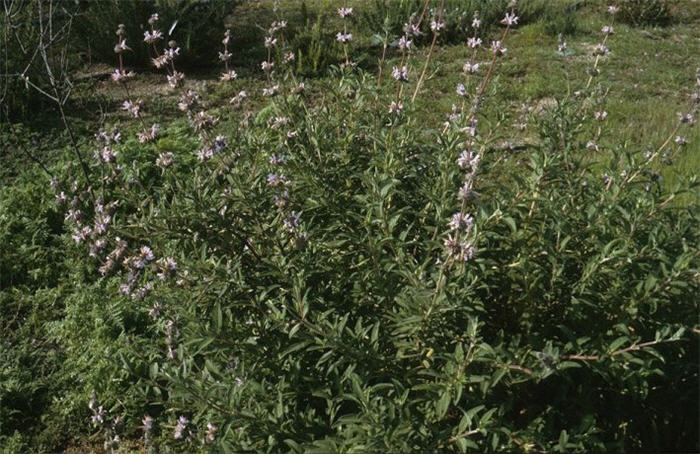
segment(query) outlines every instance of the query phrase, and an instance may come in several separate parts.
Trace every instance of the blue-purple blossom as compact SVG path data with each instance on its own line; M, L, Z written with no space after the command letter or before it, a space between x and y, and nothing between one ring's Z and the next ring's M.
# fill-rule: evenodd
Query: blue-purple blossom
M474 219L471 215L460 212L454 214L449 224L450 228L454 230L461 230L468 231L472 227L474 223Z
M184 432L189 422L189 421L186 417L182 416L180 416L177 421L177 424L174 431L174 439L178 440L183 438Z

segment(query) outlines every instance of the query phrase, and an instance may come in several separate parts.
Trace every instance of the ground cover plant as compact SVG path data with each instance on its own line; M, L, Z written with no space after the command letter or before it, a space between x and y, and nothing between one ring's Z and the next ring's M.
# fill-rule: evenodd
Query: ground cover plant
M700 72L681 61L696 50L663 41L646 50L636 49L640 33L618 19L651 14L629 3L457 2L448 1L308 3L272 2L240 6L242 17L264 23L256 49L237 48L250 39L249 29L225 28L207 50L218 55L216 80L192 80L172 17L156 10L145 15L139 35L115 16L109 79L69 90L49 76L44 82L61 118L54 145L4 110L2 140L12 152L2 173L7 188L0 196L0 300L3 306L0 382L0 445L8 452L75 450L119 452L624 452L693 451L698 449L697 136ZM625 67L625 54L678 51L678 73L637 74ZM68 100L100 111L99 121L70 116ZM667 107L639 95L641 90L660 90ZM155 70L144 76L143 56L147 54ZM665 78L650 89L644 83L660 74ZM624 78L632 78L638 87L625 91ZM634 121L654 109L641 129ZM570 15L556 23L556 8ZM656 38L668 31L642 29Z

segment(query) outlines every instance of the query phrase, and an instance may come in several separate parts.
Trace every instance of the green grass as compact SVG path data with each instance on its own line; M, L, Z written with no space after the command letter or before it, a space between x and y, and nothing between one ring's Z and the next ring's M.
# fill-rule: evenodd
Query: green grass
M645 150L659 147L674 128L677 112L689 111L689 96L694 82L695 68L700 65L700 16L694 8L700 2L692 1L678 2L676 9L677 24L664 28L635 28L622 24L615 24L616 33L608 42L613 54L601 60L600 75L594 82L609 90L605 107L610 113L600 142L610 144L626 143L631 147ZM576 14L575 33L565 37L572 54L564 58L557 51L557 38L549 33L546 19L517 28L507 40L508 55L500 61L485 110L487 116L494 120L498 114L506 114L508 124L518 120L521 112L529 108L537 110L584 87L588 77L584 70L592 64L591 49L600 38L600 28L610 20L597 2L590 2ZM413 107L421 112L426 123L438 127L456 100L455 85L465 79L460 68L470 53L464 44L437 44L421 93ZM216 82L217 71L215 67L189 75L188 85L205 92L211 104L221 107L222 120L227 121L227 102L240 88L250 92L253 107L261 103L260 92L264 82L259 67L260 49L244 39L244 47L236 49L233 65L241 76L235 84L224 86ZM164 84L164 75L142 74L132 85L132 91L144 100L149 120L163 124L180 114L174 107L174 98ZM106 105L108 123L127 118L117 109L125 94L107 80L81 84L75 95L81 105L94 103L96 93ZM671 184L681 175L688 176L696 174L700 157L700 129L694 127L683 134L692 142L677 161L679 171L663 170L666 181ZM233 19L234 30L251 35L258 25L264 27L274 18L269 4L260 3L243 10ZM376 71L378 49L370 46L368 36L359 35L353 55L368 71ZM412 67L412 82L406 85L406 93L412 94L428 50L428 46L420 46L413 54L409 62ZM282 16L289 17L292 27L301 26L301 2L282 1ZM333 11L335 3L325 0L305 1L309 19L320 11ZM506 139L519 140L532 134L511 128L501 133ZM387 75L398 62L394 49L382 69ZM373 2L351 2L358 13ZM328 28L339 24L331 13ZM83 124L80 132L89 133L91 124Z

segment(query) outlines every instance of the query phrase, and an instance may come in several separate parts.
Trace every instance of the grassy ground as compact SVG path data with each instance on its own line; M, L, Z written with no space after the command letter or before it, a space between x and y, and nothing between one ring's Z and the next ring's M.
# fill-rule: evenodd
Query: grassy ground
M595 82L609 90L605 106L610 115L604 126L601 145L627 144L636 149L655 149L668 137L677 121L677 112L688 112L696 68L700 65L700 16L694 9L700 2L686 1L678 4L676 24L666 27L634 27L623 24L615 24L616 34L608 41L612 54L602 59L600 75ZM585 71L594 58L591 51L600 38L600 28L610 20L599 5L593 4L578 10L572 33L564 37L570 50L565 57L557 51L558 40L543 22L530 23L516 29L507 42L508 52L494 82L495 89L487 103L487 116L505 115L507 125L520 122L526 112L537 112L585 87L588 77ZM463 78L461 67L470 54L464 44L445 44L438 42L424 83L413 108L421 110L426 123L438 126L456 100L455 87ZM238 49L234 64L241 77L235 84L223 87L216 80L216 68L188 73L188 85L205 92L211 103L225 108L227 99L240 89L247 89L254 103L261 102L260 93L263 86L262 72L258 68L259 48ZM150 74L141 76L131 87L136 96L141 97L154 121L167 124L169 116L178 115L162 75ZM84 84L77 95L86 105L98 95L107 108L109 122L123 115L115 109L125 94L106 80ZM694 127L686 138L692 142L678 159L679 165L663 169L666 182L671 184L680 176L695 175L700 163L700 130ZM267 25L272 19L268 4L260 2L235 20L250 30ZM376 70L377 49L369 47L367 37L360 37L354 55L370 71ZM420 46L411 58L414 76L406 88L406 93L413 93L414 85L428 51L428 46ZM511 128L502 140L512 142L532 140L531 133ZM282 2L284 15L300 21L298 2ZM320 0L306 2L308 14L313 15L315 11L333 9L329 3ZM391 51L383 69L385 75L399 61ZM331 20L328 27L339 26ZM355 5L357 11L363 5Z

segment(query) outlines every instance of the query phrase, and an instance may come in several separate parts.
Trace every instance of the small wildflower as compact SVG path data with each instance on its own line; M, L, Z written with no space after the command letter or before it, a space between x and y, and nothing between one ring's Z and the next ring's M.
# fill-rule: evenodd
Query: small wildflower
M437 33L445 27L445 23L444 21L436 20L432 20L430 24L430 28L432 32Z
M182 72L174 71L172 75L167 75L168 84L173 88L177 87L185 77L185 76Z
M275 205L281 208L285 206L289 200L289 192L286 190L280 194L274 196L273 198Z
M282 155L272 154L269 159L269 163L272 165L277 166L281 165L285 163L286 159L284 155Z
M248 95L246 91L241 91L229 101L231 102L229 103L239 106L248 98Z
M267 182L269 186L273 186L273 187L286 184L289 182L284 174L270 173L267 177Z
M468 38L467 43L470 48L477 48L481 46L482 44L482 39L480 38L475 37L472 37Z
M205 437L205 442L208 443L212 443L214 442L216 438L217 428L214 424L210 423L207 424L207 429Z
M392 101L389 108L389 113L397 116L402 114L404 110L404 105L400 102Z
M129 112L135 119L139 117L142 101L139 99L133 102L130 100L123 101L122 110Z
M127 50L131 50L126 44L126 40L124 39L117 43L114 48L114 52L118 54L119 54Z
M270 48L276 46L277 42L277 39L271 36L267 36L264 41L264 45L266 48Z
M477 17L475 16L472 21L472 27L475 29L479 29L481 25L481 20Z
M158 41L163 38L163 33L157 30L152 30L154 31L145 31L144 33L144 37L143 41L148 44L152 44L157 42Z
M219 52L219 60L225 62L230 60L232 56L232 52L231 54L227 49L223 51L225 52Z
M492 42L491 48L494 54L500 56L504 55L507 51L507 48L502 47L502 45L501 41L497 40Z
M449 224L450 228L454 230L462 230L466 231L470 230L474 223L474 218L470 215L460 212L454 214Z
M594 50L593 55L598 55L603 56L607 55L611 52L610 51L608 47L601 43L600 43L595 46Z
M267 88L263 88L263 96L271 97L277 95L279 92L279 85L275 85Z
M501 23L509 26L516 25L517 25L519 19L514 13L510 13L506 12L504 19L501 20Z
M93 424L103 424L105 420L105 413L104 409L102 405L100 405L96 410L91 418Z
M266 72L271 71L274 67L274 62L267 61L263 61L261 64L261 66L262 70Z
M157 159L156 160L156 165L162 169L165 169L171 166L175 160L175 155L168 151L167 152L159 154Z
M150 142L156 139L159 133L160 128L158 124L153 124L149 130L142 132L138 133L137 136L140 143L145 143Z
M285 54L283 60L285 64L288 64L294 62L296 58L295 53L290 51L286 53Z
M164 49L164 53L163 54L168 60L168 61L172 60L177 56L179 56L180 52L180 48L178 47L177 46L176 42L172 40L168 42L169 47L168 49Z
M420 31L419 25L418 25L414 23L411 22L404 24L403 30L405 34L415 36L419 36L423 34L424 33Z
M456 88L456 92L458 96L462 97L466 97L468 93L466 87L463 83L459 83Z
M478 153L471 151L463 151L460 155L457 160L457 164L462 168L473 168L477 166L480 160L480 156Z
M566 53L566 52L568 49L567 43L565 41L561 41L558 45L558 52L562 54Z
M65 193L66 192L61 191L60 193L55 196L56 203L59 204L63 204L67 201L67 197Z
M397 46L403 51L410 50L412 46L412 40L408 39L407 35L403 35L398 41Z
M338 32L336 35L336 40L343 44L344 44L348 43L352 41L353 37L352 33L348 33Z
M615 14L619 11L619 8L615 5L610 5L607 10L609 13L614 15Z
M119 69L115 69L115 70L111 75L111 79L115 82L123 82L134 77L135 73L132 71L123 71Z
M353 15L353 8L351 7L342 7L338 9L338 14L341 18L345 18L349 17Z
M186 417L182 416L180 416L177 421L177 424L174 431L174 439L178 440L183 438L184 431L186 428L189 421Z
M607 117L609 112L605 111L594 112L594 118L599 121L604 121Z
M109 163L114 161L117 155L109 146L104 146L99 155L100 160L105 163Z
M151 416L147 415L142 419L142 425L141 427L145 434L151 431L153 427L153 423L154 419Z
M159 16L158 13L154 13L149 17L148 21L149 25L155 25L155 23L159 20Z
M459 246L461 246L461 251L460 258L464 261L468 261L472 259L473 259L476 254L476 248L470 243L463 243Z
M694 117L691 113L684 114L680 113L678 113L679 121L684 124L694 125L696 121Z
M305 83L306 82L301 82L296 86L291 89L291 91L292 93L297 94L301 93L305 91L307 87Z
M674 140L675 143L680 146L684 146L688 144L689 143L687 139L683 137L679 136L676 136Z
M165 55L161 55L151 60L153 65L158 69L162 68L164 66L168 63L167 57Z
M611 35L615 33L613 27L611 26L605 26L601 28L602 33L603 33L607 35Z
M275 33L280 30L284 29L287 25L287 21L276 21L271 24L269 31L270 35L271 34Z
M286 230L291 233L296 231L300 225L301 221L300 217L296 211L292 211L287 218L283 221L283 225Z
M236 79L237 79L238 75L233 69L221 74L220 80L223 81L232 81Z
M218 123L218 118L204 111L200 111L193 117L192 121L195 131L198 132L205 130L211 129L214 125Z
M459 190L458 195L459 200L466 201L470 201L475 199L478 197L478 193L473 190L471 180L467 180Z
M181 96L178 105L178 109L184 112L190 110L195 104L199 102L200 97L198 93L190 89L186 93Z
M392 74L394 78L398 81L403 82L407 82L408 80L408 68L405 66L400 67L402 68L397 67L393 67Z
M223 43L225 47L226 46L229 44L231 37L231 33L230 29L227 29L224 34L224 38L222 41L222 45Z
M472 63L468 62L463 65L463 71L468 74L473 74L479 71L479 63Z

